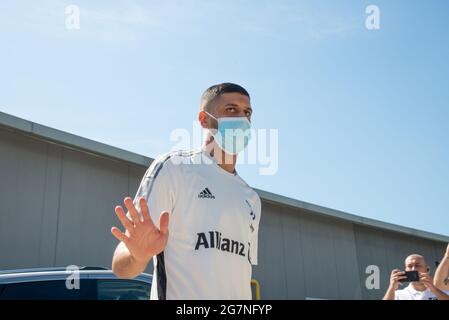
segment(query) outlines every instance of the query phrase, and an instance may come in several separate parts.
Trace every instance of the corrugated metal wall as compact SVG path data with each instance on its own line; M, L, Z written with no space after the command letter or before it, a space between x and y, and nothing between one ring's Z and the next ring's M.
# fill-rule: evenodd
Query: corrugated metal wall
M145 172L145 168L110 159L103 158L34 139L15 133L0 129L0 255L0 269L42 266L62 266L71 264L84 265L97 265L110 266L112 254L116 242L110 231L110 227L118 224L113 208L127 195L134 195L141 178Z
M117 243L110 233L110 227L118 224L113 209L126 195L134 195L146 168L122 161L106 158L58 145L0 127L0 269L48 266L85 265L97 265L110 267L112 253ZM403 266L404 257L413 252L424 253L432 267L444 251L444 243L354 224L344 220L326 217L297 208L293 208L263 201L259 241L259 266L254 268L254 277L260 282L262 299L295 299L314 298L337 299L377 299L382 297L388 285L390 269ZM369 290L365 289L366 265L379 265L381 285L380 290ZM151 272L151 265L147 271Z
M436 270L435 262L440 260L445 250L445 244L438 241L434 241L387 231L361 226L354 226L356 244L359 267L359 274L364 278L360 278L363 285L366 278L365 269L367 265L378 265L381 270L381 288L383 293L387 289L391 270L397 268L403 269L404 265L404 258L412 253L418 253L425 256L432 272ZM379 290L368 290L364 289L362 299L375 299L379 297Z

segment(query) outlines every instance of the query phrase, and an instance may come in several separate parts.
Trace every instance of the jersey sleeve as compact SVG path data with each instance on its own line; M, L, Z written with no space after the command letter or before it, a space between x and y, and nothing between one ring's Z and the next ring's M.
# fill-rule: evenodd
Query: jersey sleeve
M142 179L134 199L134 205L140 214L140 209L139 200L142 196L146 199L148 206L151 218L154 224L159 228L159 219L162 211L169 211L170 218L174 208L174 202L176 190L173 175L172 165L169 155L163 155L154 160L146 172Z
M249 249L250 257L250 261L252 265L257 265L258 263L258 239L259 225L261 214L261 201L258 195L257 194L256 198L254 210L255 216L255 222L253 223L254 231L251 235L250 238L250 251Z

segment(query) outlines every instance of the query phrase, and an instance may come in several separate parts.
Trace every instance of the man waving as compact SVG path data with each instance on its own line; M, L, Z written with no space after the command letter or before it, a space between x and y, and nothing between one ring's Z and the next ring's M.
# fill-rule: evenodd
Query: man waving
M241 86L231 83L222 83L208 88L202 95L198 120L207 133L203 146L198 150L173 152L159 157L151 165L145 174L134 199L127 197L124 202L128 215L120 205L114 209L125 230L124 234L116 226L110 230L120 242L113 256L112 268L119 278L134 278L144 270L152 257L154 268L151 299L251 299L251 282L252 265L257 264L257 239L261 208L260 199L256 192L244 182L235 169L238 153L246 147L251 136L251 118L252 112L249 93Z

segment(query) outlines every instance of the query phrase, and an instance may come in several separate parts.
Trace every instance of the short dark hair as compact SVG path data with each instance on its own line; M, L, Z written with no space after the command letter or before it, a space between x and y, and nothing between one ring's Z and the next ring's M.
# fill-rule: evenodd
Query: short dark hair
M217 84L212 86L205 90L201 97L200 110L203 111L205 110L208 111L211 103L214 100L219 96L225 93L239 93L246 96L250 99L250 96L246 89L241 86L237 84L231 83L226 82L226 83Z

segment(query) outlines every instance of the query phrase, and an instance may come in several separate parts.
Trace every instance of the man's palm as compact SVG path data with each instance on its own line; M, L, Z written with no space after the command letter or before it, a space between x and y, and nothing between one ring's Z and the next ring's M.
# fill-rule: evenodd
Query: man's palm
M112 234L126 245L131 254L136 261L147 263L153 256L158 254L164 250L168 240L168 230L169 214L165 211L161 213L159 222L160 230L155 226L151 218L146 201L144 198L139 199L139 202L141 210L140 215L134 205L131 198L127 197L124 201L125 205L128 210L131 220L126 216L122 206L116 206L115 211L118 217L126 231L124 234L118 228L114 227L111 230Z

